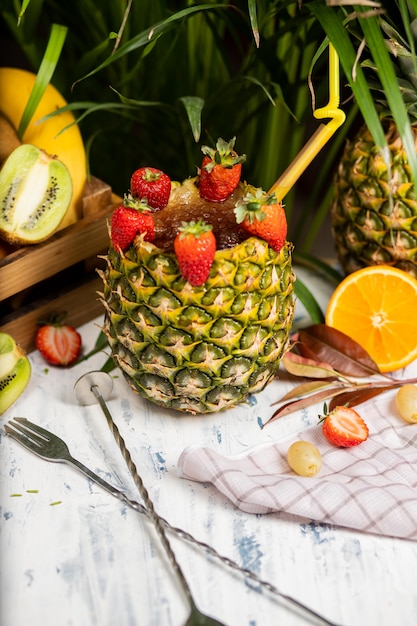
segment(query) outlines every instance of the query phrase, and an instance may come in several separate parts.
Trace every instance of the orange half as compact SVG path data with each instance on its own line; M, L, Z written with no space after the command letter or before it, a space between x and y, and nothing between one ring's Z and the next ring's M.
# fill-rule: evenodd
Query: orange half
M337 286L330 299L326 313L326 324L339 330L353 339L367 351L379 367L381 372L390 372L406 366L417 358L417 279L404 271L393 267L382 266L370 266L356 271L349 275Z

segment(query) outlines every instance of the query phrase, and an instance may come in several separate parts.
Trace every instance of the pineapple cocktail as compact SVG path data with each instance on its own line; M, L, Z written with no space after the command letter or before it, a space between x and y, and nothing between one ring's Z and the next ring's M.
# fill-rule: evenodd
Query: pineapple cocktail
M234 140L228 143L219 140L215 149L204 148L205 155L198 176L188 179L181 184L169 182L169 194L166 193L166 175L143 168L132 177L129 196L112 216L111 239L106 269L102 274L104 283L105 329L114 359L132 388L146 398L161 406L191 413L208 413L228 408L246 400L249 395L262 390L277 372L288 342L294 312L292 258L292 244L286 241L287 228L284 210L275 197L240 181L241 158L234 151ZM149 199L158 185L165 189L160 196L168 199L164 206L149 206ZM137 185L140 175L144 179Z

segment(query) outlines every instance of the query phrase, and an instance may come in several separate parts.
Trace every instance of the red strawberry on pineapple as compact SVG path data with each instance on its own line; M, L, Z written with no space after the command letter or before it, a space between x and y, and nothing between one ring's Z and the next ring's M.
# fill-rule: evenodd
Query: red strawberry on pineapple
M146 199L147 204L153 209L158 210L165 208L169 200L171 189L171 181L167 174L160 170L152 167L143 167L136 170L131 177L130 185L130 189L132 196L142 199Z
M247 232L264 240L278 253L285 243L287 235L287 222L285 212L282 204L277 202L274 194L268 194L259 188L252 192L248 192L242 200L236 205L235 210L236 219L237 223L242 225Z
M242 164L246 159L245 155L239 156L234 149L235 137L228 142L220 138L218 140L215 149L205 146L201 147L204 155L201 166L200 173L199 188L201 197L209 201L220 202L224 200L230 196L236 188L240 180Z
M216 249L216 241L211 226L200 220L199 221L183 222L174 241L174 248L182 276L193 286L200 286L207 280L214 257Z
M82 343L81 336L73 326L64 323L65 313L61 313L54 316L47 322L41 325L37 331L35 341L36 347L47 362L54 365L63 366L68 366L75 362L80 355Z
M331 444L341 447L350 447L358 445L368 438L369 431L367 425L359 414L353 409L346 406L337 406L330 413L326 413L327 409L325 406L325 415L320 418L319 423L322 423L322 432Z
M153 241L154 237L154 222L151 209L146 203L134 199L129 195L125 195L124 204L119 206L113 213L111 220L111 231L110 233L112 245L118 252L126 250L133 242L137 233L144 234L145 241Z

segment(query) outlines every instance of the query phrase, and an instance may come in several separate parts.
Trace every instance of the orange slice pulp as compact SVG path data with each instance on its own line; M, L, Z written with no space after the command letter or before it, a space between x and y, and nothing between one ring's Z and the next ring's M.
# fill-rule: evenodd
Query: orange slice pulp
M332 294L326 312L326 324L339 330L353 339L367 351L379 367L381 372L390 372L404 367L417 358L417 279L404 271L393 267L380 265L367 267L356 271L344 278Z

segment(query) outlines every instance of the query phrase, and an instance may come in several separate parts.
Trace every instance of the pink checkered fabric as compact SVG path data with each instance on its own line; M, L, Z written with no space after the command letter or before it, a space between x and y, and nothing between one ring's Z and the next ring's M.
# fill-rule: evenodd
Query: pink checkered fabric
M311 427L296 435L272 444L263 444L236 457L228 457L209 447L194 445L184 449L178 461L178 471L183 478L195 481L211 483L237 507L247 513L264 514L280 511L319 522L342 526L366 532L417 540L417 425L404 423L398 416L384 414L369 402L357 408L369 426L370 436L366 442L348 449L334 447L326 441L319 427ZM286 460L286 454L291 442L304 439L315 444L322 453L323 465L319 474L314 478L296 476L290 469Z

